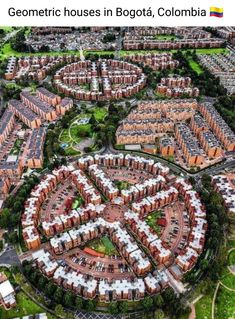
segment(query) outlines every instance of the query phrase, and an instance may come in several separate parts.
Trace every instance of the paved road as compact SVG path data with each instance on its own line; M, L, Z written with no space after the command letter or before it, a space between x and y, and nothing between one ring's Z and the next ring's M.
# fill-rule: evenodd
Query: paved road
M135 313L127 315L114 315L98 313L93 313L77 312L75 316L75 319L142 319L143 317L143 313Z
M0 257L0 265L8 265L15 266L20 265L20 261L16 252L14 248L10 248L4 252Z

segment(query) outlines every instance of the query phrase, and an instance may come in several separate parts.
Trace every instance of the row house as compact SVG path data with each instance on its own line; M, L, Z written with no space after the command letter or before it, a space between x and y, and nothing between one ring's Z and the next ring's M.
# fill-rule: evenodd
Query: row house
M214 135L211 131L203 131L200 133L198 138L201 145L209 157L221 157L222 155L222 149L221 145Z
M49 104L50 105L54 106L54 107L61 102L61 97L49 91L43 87L41 87L36 90L36 96L41 100Z
M122 280L114 279L110 281L107 279L100 280L98 290L99 297L100 301L108 302L112 301L125 300L139 300L144 298L145 294L145 287L144 280L140 278L137 278L133 280L121 279Z
M204 103L199 106L200 111L204 117L211 128L213 132L220 141L223 144L227 151L231 151L235 150L235 136L232 130L222 118L211 103Z
M9 192L11 186L11 182L9 178L10 177L4 177L6 178L1 178L0 183L0 198L6 198Z
M125 204L126 203L142 199L146 196L152 196L157 193L156 192L160 191L165 183L165 179L163 176L159 175L155 178L151 178L147 180L146 180L141 184L139 183L132 186L128 189L124 190L125 189L121 190L121 196L123 199Z
M33 111L39 115L44 120L48 121L52 121L56 119L57 115L56 116L56 111L47 103L43 101L39 98L36 96L32 95L29 93L25 91L22 91L20 95L22 102Z
M37 128L39 128L41 125L41 120L39 116L29 109L23 104L17 100L11 99L13 100L9 100L8 105L9 109L13 112L15 116L19 118L22 122L32 129Z
M224 206L225 206L229 214L234 214L235 212L235 195L234 180L234 176L232 175L231 179L229 176L220 174L222 175L216 175L212 177L212 184L216 192L220 193L222 197L224 202Z
M160 263L165 263L170 260L171 255L171 251L166 247L162 241L157 235L158 234L154 233L144 220L140 220L139 215L131 211L129 211L125 213L125 218L128 222L132 230L137 234L143 245L145 245L149 250L152 256Z
M46 236L50 237L56 235L56 234L65 230L71 228L75 227L83 223L96 218L103 213L105 206L104 204L96 205L90 203L85 207L80 207L76 210L74 209L66 214L61 214L54 219L49 221L46 221L46 220L42 222L42 228Z
M40 247L41 243L40 236L36 227L32 226L27 226L29 227L24 228L22 234L24 240L28 249L38 249Z
M112 199L118 196L119 192L119 190L113 183L106 175L102 169L99 169L98 165L96 164L92 164L94 165L89 166L88 170L90 175L95 181L99 188L100 187L107 198L111 200Z
M50 277L52 277L54 273L59 266L58 262L53 258L49 252L42 249L43 250L39 250L39 251L32 254L33 258L36 263L37 266L45 276Z
M162 84L158 84L156 90L156 92L162 95L164 95L170 98L178 98L184 96L194 97L198 97L199 95L199 89L196 87L184 87L186 88L176 87L172 88Z
M176 200L178 196L178 192L177 189L171 186L169 189L160 191L156 195L152 196L148 196L142 200L138 202L132 203L132 210L137 213L141 215L140 216L144 217L145 216L152 211L156 210Z
M127 259L135 273L140 276L150 271L151 267L151 264L148 258L144 253L138 246L134 240L128 233L125 229L122 228L118 225L119 226L114 228L116 229L111 234L111 238L112 240L117 246L121 252L123 256Z
M171 53L154 54L148 53L146 54L129 54L125 56L125 60L139 63L145 65L143 66L148 66L152 68L153 70L158 71L158 70L171 69L177 68L179 64L179 61L173 59L173 57Z
M96 188L95 188L91 182L86 176L83 171L79 170L77 170L72 172L72 178L75 185L78 189L81 194L84 198L86 203L99 204L101 203L101 197L99 193Z
M216 38L202 39L174 39L173 41L169 40L160 40L141 38L143 39L124 39L123 46L125 50L136 50L140 49L147 50L158 49L160 50L165 49L169 50L180 49L186 49L211 48L217 48L221 47L224 43L223 39Z
M73 100L67 97L63 98L56 106L56 112L59 114L63 115L73 107Z
M193 166L200 165L204 163L204 157L201 150L198 145L196 138L193 135L189 127L185 124L181 123L182 124L176 124L175 127L175 136L182 150L185 157L185 159L189 166Z
M46 128L42 127L40 127L32 130L27 141L25 151L25 156L24 160L25 166L29 167L30 168L42 168L43 166L43 161L44 157L43 154L44 144L46 137Z
M92 299L96 296L97 292L98 281L95 279L91 277L89 277L74 270L66 268L66 266L61 266L56 269L56 270L53 276L53 281L67 290L67 289L72 290L75 294L79 294L82 297L86 299Z
M14 114L11 110L7 109L6 109L3 114L1 118L0 119L0 145L3 144L13 129L15 124L15 119Z
M173 139L168 137L162 137L159 142L159 144L160 154L165 157L168 156L174 156L175 150L175 145Z
M61 63L71 63L79 60L79 57L74 55L69 55L47 56L33 56L11 57L9 58L5 73L5 79L8 80L19 79L23 79L25 76L33 80L39 81L43 80L46 76L48 74L57 66L61 65Z

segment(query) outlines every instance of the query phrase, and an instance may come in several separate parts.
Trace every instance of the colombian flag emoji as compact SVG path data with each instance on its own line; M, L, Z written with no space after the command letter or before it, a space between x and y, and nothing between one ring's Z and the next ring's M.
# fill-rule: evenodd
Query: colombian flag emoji
M214 7L210 7L210 16L222 18L223 16L223 8Z

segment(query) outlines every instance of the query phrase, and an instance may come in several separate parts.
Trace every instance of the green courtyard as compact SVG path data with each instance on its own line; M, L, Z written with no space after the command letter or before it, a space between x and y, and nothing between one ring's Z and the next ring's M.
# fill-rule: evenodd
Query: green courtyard
M67 129L63 129L59 137L59 141L61 145L65 150L65 154L70 156L77 155L81 153L77 148L78 144L88 138L93 138L95 144L95 134L92 129L92 125L88 122L93 114L95 119L99 123L103 121L103 120L107 114L107 109L98 107L94 107L90 109L74 118L69 124L69 126ZM84 120L84 124L82 124L83 122Z
M104 236L99 239L92 240L89 244L88 247L100 253L102 253L109 256L116 255L118 255L118 253L115 247L111 241L107 236Z
M150 214L146 217L146 223L158 234L162 233L161 232L161 225L160 227L157 223L157 220L160 218L161 214L161 212L160 211L156 211Z

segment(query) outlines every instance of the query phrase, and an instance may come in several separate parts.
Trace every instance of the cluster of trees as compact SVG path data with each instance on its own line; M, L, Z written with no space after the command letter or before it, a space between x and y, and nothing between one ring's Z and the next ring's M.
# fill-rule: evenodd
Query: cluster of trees
M10 99L18 99L20 98L21 88L17 86L13 85L4 84L3 83L2 88L3 99L7 101Z
M192 69L189 63L189 60L192 60L196 62L198 61L197 55L195 50L191 51L189 50L184 53L182 51L178 50L177 52L173 53L173 58L179 61L180 63L178 69L175 73L178 71L179 74L183 76L187 76L191 77L192 81L195 86L199 88L200 92L201 95L205 95L213 97L217 97L222 95L226 95L226 89L221 85L220 84L219 78L218 78L213 75L207 70L199 74Z
M104 43L114 42L116 39L116 35L112 33L108 33L106 34L105 34L102 40L103 44Z
M25 52L23 53L32 52L30 53L34 52L33 48L25 43L26 39L25 37L25 33L27 29L25 28L23 28L17 32L15 36L10 39L10 43L12 48L13 49L19 52Z
M5 73L8 61L7 59L4 59L0 61L0 77L3 77Z
M74 117L78 115L79 111L75 109L75 107L74 106L71 110L67 111L65 115L56 124L51 124L49 125L44 146L44 167L49 167L49 159L54 157L55 154L58 154L62 156L66 155L64 150L60 145L59 140L59 136L61 132L62 129L65 129L69 127L70 122ZM55 163L57 162L59 161L55 161Z
M31 175L30 177L26 177L24 183L17 192L17 193L13 195L9 195L4 204L4 208L0 216L0 227L9 231L6 234L6 239L10 241L12 243L17 243L18 241L18 236L16 232L14 230L18 225L20 220L21 214L23 210L25 201L29 195L32 188L37 184L38 184L39 180L35 175Z
M206 241L204 250L203 254L199 258L196 267L190 272L186 274L184 279L192 284L196 282L199 274L198 270L202 273L208 276L208 280L213 282L217 281L221 273L223 268L226 264L225 252L222 244L224 239L228 224L228 220L227 215L223 206L223 200L220 194L214 191L211 182L211 177L205 173L202 177L202 182L203 188L200 193L202 201L205 205L207 213L207 218L208 228L206 236Z
M217 110L222 116L223 118L232 129L235 133L235 96L228 96L224 95L219 97L218 98L214 105Z
M92 60L90 61L94 62L101 58L104 59L112 59L114 58L114 54L113 53L109 54L110 53L100 55L99 53L87 53L86 55L86 59L88 60Z
M119 123L122 119L126 117L129 112L130 107L130 103L126 102L124 106L120 104L118 105L113 102L111 102L108 107L108 113L106 117L105 118L103 123L100 123L93 128L97 135L97 142L101 145L106 145L110 142L114 142L115 140L115 133L119 124Z

